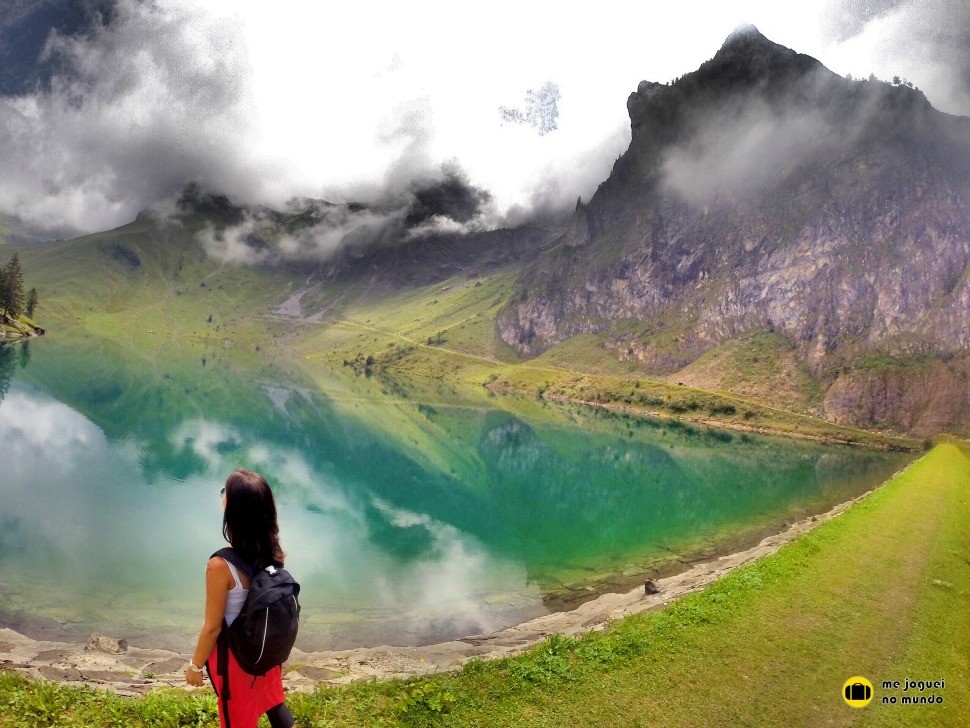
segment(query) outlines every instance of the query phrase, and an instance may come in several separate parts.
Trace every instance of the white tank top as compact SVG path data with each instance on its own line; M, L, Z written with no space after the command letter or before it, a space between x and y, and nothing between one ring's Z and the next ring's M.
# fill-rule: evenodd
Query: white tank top
M235 582L234 588L228 591L225 615L225 620L227 625L231 625L238 616L248 593L249 589L242 586L237 569L234 565L226 561Z

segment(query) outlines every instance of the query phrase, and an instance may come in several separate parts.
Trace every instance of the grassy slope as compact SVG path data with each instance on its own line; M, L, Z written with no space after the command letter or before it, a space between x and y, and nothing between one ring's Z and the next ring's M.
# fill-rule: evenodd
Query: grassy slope
M667 378L668 382L683 382L688 385L708 390L727 391L767 401L785 402L789 408L808 413L818 414L823 392L821 386L812 376L804 362L800 361L794 348L783 336L763 333L730 341L709 351L679 372Z
M676 417L683 420L759 432L772 433L893 449L915 449L916 442L846 426L837 425L744 396L670 384L645 377L579 374L566 370L542 370L532 364L515 367L507 367L496 375L490 386L499 391L507 389L530 392L549 398L589 402L614 409Z
M577 639L552 638L519 658L472 663L462 671L403 683L389 680L289 697L301 725L353 726L374 724L527 726L868 725L970 726L970 533L970 458L952 443L939 446L860 504L769 557L736 571L708 589L685 598L663 611L621 619L604 632ZM145 699L128 700L0 675L0 726L41 725L215 725L213 697L165 691ZM945 679L944 705L890 706L881 704L881 680ZM839 695L844 680L860 673L876 684L874 701L861 711L847 707Z
M884 447L914 448L915 443L825 422L802 413L810 398L805 394L794 411L766 404L757 398L725 392L713 392L646 377L630 362L620 361L593 336L580 335L531 360L522 362L498 337L492 319L510 294L515 270L499 270L484 278L458 276L438 284L403 291L375 290L361 286L356 295L328 308L326 316L318 324L299 324L299 335L291 341L296 357L324 367L339 366L347 360L373 358L375 373L401 393L415 398L470 397L484 386L494 392L513 391L551 398L577 400L708 423L720 422L732 427ZM811 388L811 382L799 375L797 390L803 393ZM780 345L773 340L760 347L774 354Z
M39 327L37 323L25 314L21 313L8 322L0 324L0 340L6 339L15 340L36 335L36 331Z
M281 301L302 282L298 277L285 273L221 265L205 256L192 236L197 226L161 228L146 220L138 220L121 228L62 243L18 247L28 283L37 287L41 298L36 317L51 335L91 334L115 340L136 351L151 352L164 340L217 341L226 346L254 347L272 340L280 331L259 315L272 303Z

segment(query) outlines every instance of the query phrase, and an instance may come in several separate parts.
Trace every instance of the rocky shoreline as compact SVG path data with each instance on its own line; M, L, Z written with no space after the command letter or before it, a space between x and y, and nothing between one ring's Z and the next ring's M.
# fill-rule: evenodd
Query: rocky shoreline
M858 501L871 495L871 490L822 514L800 520L779 533L765 538L751 548L693 564L683 572L655 580L623 593L606 593L569 611L549 614L493 632L432 645L412 647L385 646L312 652L295 649L284 669L284 688L289 691L311 691L320 683L339 685L355 681L394 677L403 678L457 669L472 658L493 659L519 654L552 634L576 635L604 628L608 622L628 615L658 609L684 595L701 590L734 569L771 554L822 522L837 516ZM126 645L125 640L96 635L86 644L31 639L10 629L0 628L0 669L11 670L32 678L108 689L120 695L137 696L162 686L185 687L183 672L191 654Z
M0 342L7 341L15 341L32 338L46 334L46 330L38 326L32 321L21 315L14 317L9 317L4 314L0 314Z

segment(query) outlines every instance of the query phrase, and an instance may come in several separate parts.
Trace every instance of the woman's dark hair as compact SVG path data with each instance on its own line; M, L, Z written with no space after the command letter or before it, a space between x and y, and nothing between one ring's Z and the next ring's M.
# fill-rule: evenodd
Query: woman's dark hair
M255 472L240 468L230 474L225 483L226 506L224 512L222 532L224 537L242 557L262 567L272 564L282 567L285 555L280 546L277 511L272 492L266 480Z

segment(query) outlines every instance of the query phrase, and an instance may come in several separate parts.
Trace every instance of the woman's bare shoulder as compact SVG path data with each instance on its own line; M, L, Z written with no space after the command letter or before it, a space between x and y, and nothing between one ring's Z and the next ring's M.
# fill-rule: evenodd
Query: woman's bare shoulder
M235 580L232 575L227 561L218 556L213 556L208 561L206 567L206 573L207 581L214 580L209 583L224 585L226 589L230 589L235 586Z
M228 564L222 557L216 556L212 556L208 561L206 567L207 572L213 572L217 574L221 574L230 575L230 572Z

